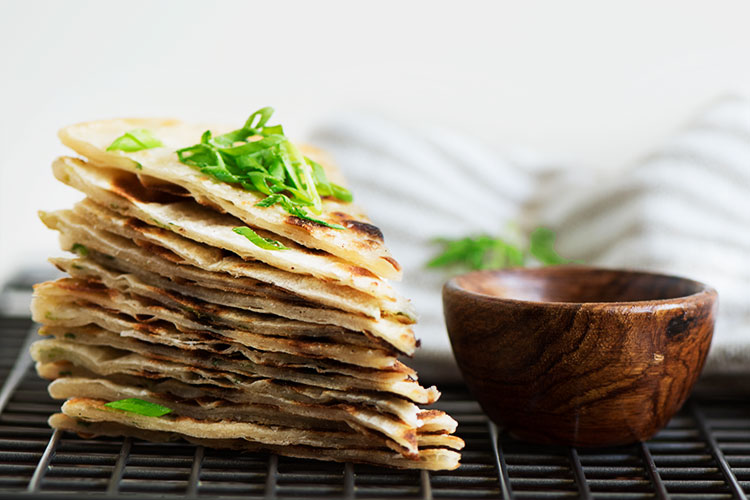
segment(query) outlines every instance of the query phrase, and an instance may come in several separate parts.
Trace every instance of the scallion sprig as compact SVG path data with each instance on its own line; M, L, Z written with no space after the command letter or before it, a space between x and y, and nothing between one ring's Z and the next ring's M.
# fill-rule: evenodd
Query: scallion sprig
M539 262L544 265L556 265L574 263L580 263L580 261L574 261L563 258L555 250L554 245L556 238L554 231L545 227L538 227L531 233L530 237L529 254L533 256Z
M317 224L336 229L346 229L341 225L324 221L308 215L308 210L314 214L322 213L321 196L332 196L347 203L353 199L348 190L329 181L322 167L302 154L285 136L281 125L266 125L274 112L269 106L254 112L240 129L215 137L208 130L202 135L200 143L177 151L179 161L196 168L201 172L219 181L239 186L246 190L260 193L266 196L256 206L267 207L278 204L291 215Z
M105 151L113 151L118 150L126 152L134 152L163 146L163 143L148 130L143 128L131 130L114 140L112 144Z
M443 251L427 263L429 268L450 267L461 269L480 270L502 269L508 267L519 267L525 265L529 256L542 265L557 265L578 262L563 258L554 250L555 234L551 229L539 227L532 232L529 238L529 247L527 251L523 251L519 246L502 239L485 235L455 239L436 239L434 243L443 244Z
M172 409L164 406L136 398L129 398L121 400L105 403L104 406L111 409L124 411L150 417L160 417L172 412Z
M255 231L248 227L236 227L232 230L237 234L243 236L260 248L268 250L283 250L288 248L278 241L269 238L265 238L257 234Z
M297 205L288 196L279 193L268 196L256 204L256 206L266 207L278 204L289 213L299 218L311 221L320 225L337 229L344 229L344 226L338 225L340 224L331 223L311 217L304 211L304 209Z

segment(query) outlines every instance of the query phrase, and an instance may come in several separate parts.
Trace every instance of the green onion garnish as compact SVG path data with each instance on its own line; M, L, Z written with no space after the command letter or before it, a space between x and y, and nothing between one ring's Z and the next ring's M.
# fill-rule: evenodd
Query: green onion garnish
M74 243L71 248L72 251L82 257L86 257L89 253L89 251L87 247L83 245L78 243Z
M283 250L288 248L279 242L271 239L262 237L249 227L235 227L232 231L246 238L257 246L267 250Z
M453 266L464 267L472 270L497 269L524 265L524 254L519 248L501 239L483 235L476 237L467 237L455 240L440 239L435 242L445 245L443 252L428 262L427 266L432 268Z
M553 230L543 227L538 227L530 234L530 244L529 253L543 265L557 265L575 262L564 258L559 255L554 248L556 236Z
M267 207L275 204L279 204L290 214L301 219L311 221L317 224L336 229L345 229L344 226L338 225L340 224L331 223L311 217L300 207L294 204L292 200L284 194L276 193L265 198L256 204L256 206Z
M347 189L343 187L328 181L325 171L321 165L306 157L306 161L312 166L313 171L313 175L317 189L321 196L333 196L336 198L346 202L351 202L353 199L351 192Z
M548 228L540 227L532 232L529 239L529 248L525 253L521 248L502 239L484 235L476 237L467 237L453 240L449 239L436 239L435 242L443 245L443 251L427 263L427 267L433 268L444 267L452 267L473 270L481 270L500 269L508 267L519 267L525 265L529 256L542 265L556 265L572 263L580 263L580 261L571 261L560 256L554 249L555 233Z
M118 150L126 152L132 152L164 146L163 143L157 138L147 129L134 129L117 138L106 150L111 151Z
M171 409L161 405L135 398L131 398L105 403L105 406L112 409L124 411L150 417L160 417L172 412Z
M267 107L257 111L250 116L242 128L216 137L209 131L204 132L199 144L178 150L177 154L180 162L198 169L202 173L222 182L239 186L246 190L260 193L267 196L256 205L266 207L278 204L293 216L335 229L346 229L341 225L326 222L308 215L308 210L314 214L322 213L321 196L331 196L346 202L352 201L352 195L347 189L329 182L322 167L302 154L286 137L280 125L266 125L274 112L273 108Z

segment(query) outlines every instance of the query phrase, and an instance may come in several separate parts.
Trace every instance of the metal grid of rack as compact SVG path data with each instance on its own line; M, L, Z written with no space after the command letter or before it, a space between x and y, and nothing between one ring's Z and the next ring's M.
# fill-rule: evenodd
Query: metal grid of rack
M0 498L218 498L385 498L414 499L447 498L684 498L743 498L750 489L750 400L739 398L693 398L662 432L645 444L605 449L583 449L529 445L495 429L463 386L442 387L444 395L436 406L447 411L459 421L458 435L467 443L460 469L447 472L400 471L356 464L341 464L295 459L260 453L248 454L208 449L184 443L158 444L129 439L100 438L88 439L49 430L46 417L59 409L59 402L51 400L46 392L46 382L36 377L24 346L35 335L27 318L0 318L0 378L4 383L0 396Z

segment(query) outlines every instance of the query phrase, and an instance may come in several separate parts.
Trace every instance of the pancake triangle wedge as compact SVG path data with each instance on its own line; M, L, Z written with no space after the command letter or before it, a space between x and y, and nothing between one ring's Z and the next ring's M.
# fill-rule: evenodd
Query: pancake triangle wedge
M279 207L262 208L255 206L263 197L226 183L215 182L190 167L179 162L174 150L196 143L207 127L186 124L175 120L125 119L82 123L64 128L58 133L63 143L93 164L115 168L136 174L146 175L179 186L189 192L192 198L202 204L215 206L247 223L283 236L304 246L323 250L362 267L383 278L396 279L401 278L401 268L386 248L380 230L371 224L360 209L352 204L333 199L324 199L321 219L347 226L351 231L341 231L314 224L306 224L292 218ZM128 152L107 150L114 140L133 129L148 129L163 142L164 147ZM219 127L219 133L229 129Z
M48 421L53 428L86 436L126 436L160 442L178 440L241 452L262 451L310 459L365 463L396 468L442 470L458 468L463 441L455 435L458 423L443 411L420 408L438 400L438 388L422 386L415 371L398 358L412 355L418 346L412 328L417 316L409 301L397 293L387 280L401 278L401 268L387 249L382 233L353 201L341 175L322 152L292 144L280 125L270 125L272 109L263 107L238 128L191 125L174 120L120 119L82 123L61 129L59 138L81 157L61 157L53 162L54 177L87 196L71 209L39 213L44 225L59 232L60 246L75 257L49 259L70 276L36 285L31 308L41 336L30 348L39 375L50 381L49 394L65 403Z

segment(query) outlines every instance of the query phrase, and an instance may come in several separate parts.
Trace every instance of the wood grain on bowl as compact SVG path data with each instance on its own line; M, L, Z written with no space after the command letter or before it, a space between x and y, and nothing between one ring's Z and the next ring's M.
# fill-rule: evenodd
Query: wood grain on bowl
M685 401L705 362L713 331L717 292L695 281L647 273L569 266L470 273L450 280L443 292L446 321L456 359L467 384L489 417L518 437L535 442L589 446L624 444L647 439L661 429Z

